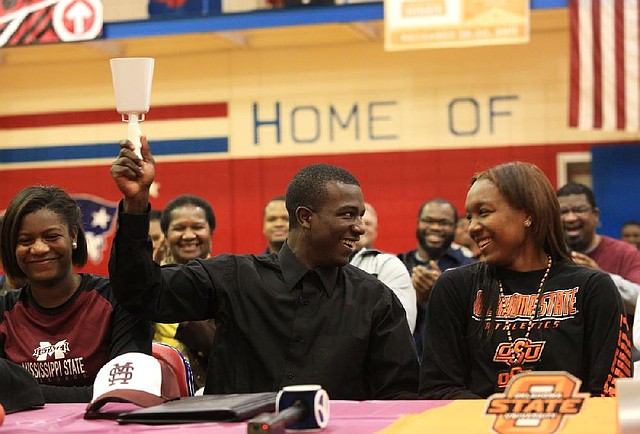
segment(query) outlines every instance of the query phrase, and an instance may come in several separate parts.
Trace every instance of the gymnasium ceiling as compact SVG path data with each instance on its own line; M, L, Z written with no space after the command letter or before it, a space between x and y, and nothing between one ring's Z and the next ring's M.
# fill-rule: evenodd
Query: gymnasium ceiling
M5 65L46 64L95 60L116 57L167 57L206 52L219 52L235 50L260 50L279 49L285 47L305 47L353 44L370 41L378 41L383 45L384 35L384 24L382 20L369 21L257 28L249 28L240 30L156 36L144 36L119 39L112 38L88 42L14 47L0 49L0 66ZM568 18L566 7L555 9L539 9L531 11L531 26L532 38L539 32L567 32Z

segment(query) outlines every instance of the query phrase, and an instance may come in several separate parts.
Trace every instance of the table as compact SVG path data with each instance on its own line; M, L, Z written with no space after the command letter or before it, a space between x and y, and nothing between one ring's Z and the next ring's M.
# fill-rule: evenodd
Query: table
M494 418L484 415L486 400L462 400L458 401L331 401L331 423L322 433L366 434L382 431L387 434L408 433L490 433ZM246 423L205 423L170 425L119 424L112 420L83 420L86 404L47 404L44 408L7 415L4 425L0 426L0 434L35 433L62 433L66 434L83 433L151 433L212 434L221 433L225 434L246 433ZM564 434L617 434L616 398L589 398L585 403L582 413L567 420L560 432Z
M0 426L0 434L27 433L54 433L58 434L91 433L152 433L157 434L179 432L183 434L247 433L246 423L203 423L172 425L155 425L129 424L121 425L112 420L83 420L86 404L47 404L44 408L7 415L4 425ZM405 414L420 413L430 409L445 405L451 401L331 401L331 416L329 425L323 433L367 434L378 431L390 425L399 417Z

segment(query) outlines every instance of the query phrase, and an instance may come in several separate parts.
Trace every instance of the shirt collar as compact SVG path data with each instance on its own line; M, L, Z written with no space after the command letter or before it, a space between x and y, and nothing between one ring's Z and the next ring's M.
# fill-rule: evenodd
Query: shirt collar
M291 291L306 274L312 272L309 268L298 259L288 246L288 242L285 242L280 250L278 254L278 258L285 282L286 290ZM332 297L338 278L339 267L322 267L315 270L323 285L328 296Z
M321 268L318 268L315 270L319 277L327 293L328 297L331 297L333 294L335 286L337 283L338 277L339 267L325 267Z

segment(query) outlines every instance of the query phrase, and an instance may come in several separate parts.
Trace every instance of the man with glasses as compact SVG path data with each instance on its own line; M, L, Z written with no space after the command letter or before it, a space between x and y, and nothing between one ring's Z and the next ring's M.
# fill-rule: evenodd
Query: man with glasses
M426 317L426 305L432 288L440 274L447 269L475 262L475 260L467 257L458 249L452 249L451 244L454 238L455 227L458 217L456 209L448 200L437 198L426 202L422 205L418 214L416 236L418 244L417 249L404 252L398 255L409 271L416 294L417 304L417 314L414 338L419 358L422 354L423 338Z
M557 191L566 243L572 251L572 257L575 263L591 268L603 270L611 276L619 291L626 308L631 329L638 298L640 291L640 251L628 243L606 236L597 234L596 229L599 219L599 210L596 205L595 197L592 190L585 185L577 183L568 183ZM634 359L638 359L639 354L635 352Z

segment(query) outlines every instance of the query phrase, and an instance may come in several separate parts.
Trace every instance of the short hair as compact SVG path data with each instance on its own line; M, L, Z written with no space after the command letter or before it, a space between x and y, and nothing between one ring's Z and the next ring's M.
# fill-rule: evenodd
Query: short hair
M434 198L423 203L419 209L418 216L418 220L419 220L425 207L430 204L433 203L444 204L448 205L452 208L454 215L454 225L458 220L458 215L456 207L449 201L445 199L441 198Z
M515 161L499 165L473 176L471 184L481 180L488 180L496 186L509 205L515 209L524 211L531 216L533 237L554 260L569 259L570 255L564 240L564 232L560 217L559 203L550 182L543 172L536 166L530 163Z
M303 206L317 212L327 199L327 195L326 184L330 182L338 182L349 185L353 185L360 186L357 180L351 173L344 169L339 167L326 164L314 164L305 167L297 173L287 187L286 196L286 207L289 214L289 222L290 228L294 228L298 225L295 213L298 208Z
M0 243L3 267L7 275L13 279L26 279L27 277L19 267L15 253L18 242L18 236L23 219L27 215L45 208L55 213L66 223L69 233L72 234L75 228L77 235L77 246L72 252L72 264L78 267L84 266L88 259L88 253L86 236L82 226L82 220L81 209L73 198L58 186L30 186L20 191L11 201L5 212L0 232Z
M215 215L212 206L204 199L195 195L185 194L172 199L165 207L162 212L160 223L162 231L166 234L168 231L169 226L171 222L171 213L177 208L188 206L193 206L202 208L205 213L205 217L209 225L211 231L214 231L216 223Z
M557 197L561 197L571 195L577 195L584 194L592 208L595 209L597 208L595 196L591 188L583 184L574 182L569 182L559 189L556 194Z

